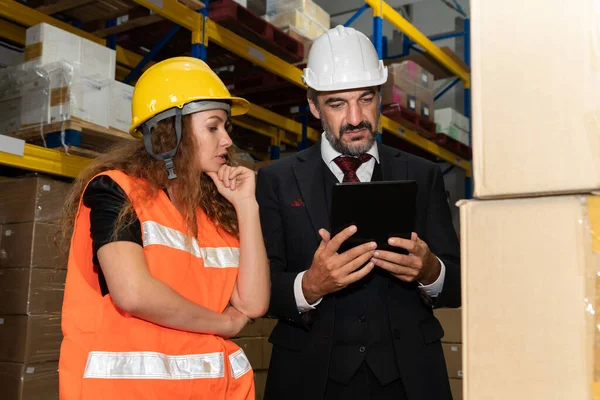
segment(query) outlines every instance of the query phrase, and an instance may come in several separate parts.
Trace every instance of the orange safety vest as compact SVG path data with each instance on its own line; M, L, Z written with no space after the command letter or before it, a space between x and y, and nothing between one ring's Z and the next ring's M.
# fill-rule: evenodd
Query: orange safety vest
M90 209L80 202L70 249L62 317L63 338L59 364L60 400L170 399L255 400L253 372L246 355L235 343L214 335L193 333L166 328L135 317L117 308L110 295L102 296L92 259L93 250L90 235ZM134 179L119 171L103 172L120 185L131 200L142 228L144 254L150 273L189 300L216 312L223 312L232 296L238 273L239 253L239 240L221 230L202 212L198 210L198 238L187 237L184 219L162 190L155 199L145 200L137 189L149 183L142 180Z

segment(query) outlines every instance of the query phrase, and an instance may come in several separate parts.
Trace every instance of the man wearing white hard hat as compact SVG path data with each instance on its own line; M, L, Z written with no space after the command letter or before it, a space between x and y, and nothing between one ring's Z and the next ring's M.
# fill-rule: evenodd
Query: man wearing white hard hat
M433 307L460 307L460 262L458 241L452 223L441 171L436 164L379 143L376 138L380 115L380 87L387 81L387 70L368 38L354 29L338 26L322 35L313 43L303 77L308 89L307 95L311 113L322 122L324 132L320 141L308 149L261 169L258 176L257 191L263 232L270 261L272 288L270 311L279 321L270 338L273 348L264 400L374 399L389 400L447 400L452 398L441 344L443 329L433 313ZM398 181L415 180L418 185L415 231L410 239L392 238L389 244L407 250L407 255L375 249L369 243L338 253L339 246L355 233L350 228L331 238L329 224L332 187L339 182Z

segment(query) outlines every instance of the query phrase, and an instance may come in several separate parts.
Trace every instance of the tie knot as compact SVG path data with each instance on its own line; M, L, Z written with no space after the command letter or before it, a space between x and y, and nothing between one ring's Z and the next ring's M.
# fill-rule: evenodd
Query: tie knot
M372 156L369 154L363 154L359 157L339 156L333 160L338 166L344 174L344 182L357 182L358 180L356 173L361 164L370 160Z

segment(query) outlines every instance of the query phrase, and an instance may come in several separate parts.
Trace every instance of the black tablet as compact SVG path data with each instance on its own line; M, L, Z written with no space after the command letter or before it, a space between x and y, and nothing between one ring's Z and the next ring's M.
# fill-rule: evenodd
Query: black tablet
M363 243L374 241L378 243L378 249L407 254L405 250L390 246L387 241L391 237L399 237L409 239L415 228L416 200L418 186L415 181L380 181L374 182L340 183L335 184L332 191L331 218L331 238L344 229L352 225L357 225L357 232L343 244L337 253L341 253Z

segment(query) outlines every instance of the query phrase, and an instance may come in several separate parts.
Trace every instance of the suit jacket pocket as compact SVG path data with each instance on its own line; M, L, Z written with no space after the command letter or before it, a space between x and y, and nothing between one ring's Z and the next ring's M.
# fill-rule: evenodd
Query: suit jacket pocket
M431 318L428 318L422 321L420 325L422 336L423 334L423 340L425 344L429 344L434 343L439 341L443 338L444 334L444 330L439 322L436 318L432 316Z

